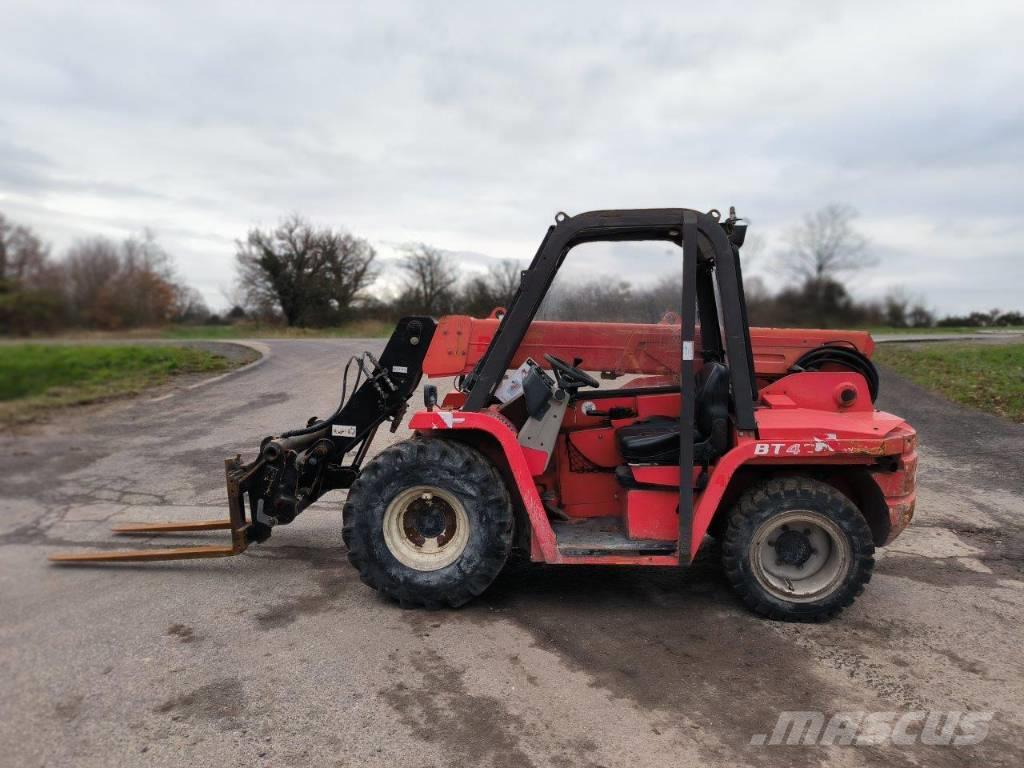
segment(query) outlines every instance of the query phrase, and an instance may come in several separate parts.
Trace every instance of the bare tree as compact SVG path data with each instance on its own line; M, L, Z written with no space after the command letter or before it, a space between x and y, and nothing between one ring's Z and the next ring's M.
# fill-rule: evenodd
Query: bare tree
M400 264L401 268L405 273L405 286L399 301L404 310L431 315L441 315L451 310L454 299L457 274L446 252L423 243L414 243L403 246L404 255Z
M902 328L908 326L908 316L912 299L903 287L893 287L885 296L882 301L883 320L886 326L897 328Z
M508 308L519 286L522 267L519 261L509 259L490 266L486 275L477 275L467 281L461 289L459 297L460 311L479 317L488 315L496 308L501 307Z
M200 323L210 320L211 313L201 293L193 287L185 284L175 284L173 321L183 323Z
M0 213L0 333L26 334L54 330L66 321L66 313L63 298L63 269L49 258L49 249L30 228L12 223Z
M913 328L927 328L935 326L935 314L922 303L918 302L912 306L907 315L907 321L909 326Z
M76 242L69 250L65 260L68 300L80 324L105 328L120 328L162 324L177 316L179 295L190 290L175 275L171 257L160 245L152 231L144 230L139 236L130 236L120 243L101 236Z
M222 284L218 286L219 293L226 303L231 309L238 309L243 316L245 312L244 308L247 302L246 292L243 287L239 283L235 282L227 285Z
M0 213L0 283L10 285L24 285L46 270L49 250L32 230L25 226L13 224Z
M852 226L857 213L852 207L838 204L830 204L811 214L805 216L802 224L789 232L787 239L788 248L782 254L782 265L795 277L805 282L814 281L820 283L836 279L839 274L873 266L878 261L867 253L867 239Z
M638 313L647 317L651 315L646 310L646 302L644 298L639 299L629 282L605 276L591 281L553 284L538 309L537 318L545 320L594 321L628 322L636 321Z
M496 265L492 265L488 270L488 279L500 301L502 306L508 307L520 285L523 269L520 261L512 259L504 259Z
M179 293L183 290L192 290L177 281L170 255L158 242L153 231L146 229L141 234L128 237L120 244L120 268L116 286L118 297L114 304L117 308L120 323L126 326L135 326L159 324L172 320L176 316Z
M330 228L317 229L295 214L284 221L273 231L251 230L245 241L237 243L237 259L240 283L250 307L259 310L279 308L289 325L318 324L342 320L375 276L372 266L376 253L367 241Z
M66 253L65 262L69 303L77 321L82 324L91 325L98 323L98 308L105 296L109 295L112 286L120 269L120 258L117 245L114 241L101 237L96 237L75 242Z

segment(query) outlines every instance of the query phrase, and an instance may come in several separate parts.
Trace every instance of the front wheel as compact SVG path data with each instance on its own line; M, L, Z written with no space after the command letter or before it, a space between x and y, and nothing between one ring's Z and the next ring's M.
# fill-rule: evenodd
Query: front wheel
M403 441L383 450L362 472L349 491L343 514L343 536L350 560L366 584L410 607L457 607L485 590L501 570L511 549L514 517L508 492L496 468L478 451L448 439L414 439Z
M871 532L864 518L851 500L830 485L807 478L771 479L750 489L739 500L729 520L723 548L723 560L729 581L750 609L769 618L802 621L818 621L830 618L851 604L869 582L874 564L874 546Z

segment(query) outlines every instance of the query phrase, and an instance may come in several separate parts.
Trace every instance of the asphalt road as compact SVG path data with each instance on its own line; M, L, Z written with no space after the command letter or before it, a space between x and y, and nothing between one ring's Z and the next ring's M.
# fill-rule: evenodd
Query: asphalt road
M30 435L4 438L0 474L0 765L548 766L829 765L1020 765L1024 760L1024 664L1020 641L1024 603L1024 428L950 405L890 375L884 375L881 406L908 417L922 435L921 498L913 526L879 558L875 579L854 607L829 625L780 624L755 618L732 596L712 555L690 570L532 567L504 574L482 598L458 611L403 611L363 586L347 562L340 535L340 495L323 500L264 545L227 560L73 569L47 566L44 555L82 545L112 547L111 523L224 516L223 459L238 452L251 456L262 435L295 426L334 407L342 362L365 343L351 340L271 340L273 358L260 367L197 390L178 389L76 413ZM972 747L751 747L751 736L770 732L782 710L860 711L987 710L997 712L986 740Z

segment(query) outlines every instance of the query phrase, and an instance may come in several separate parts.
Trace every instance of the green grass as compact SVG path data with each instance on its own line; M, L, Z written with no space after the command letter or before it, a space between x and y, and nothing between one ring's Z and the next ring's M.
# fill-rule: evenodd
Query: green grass
M968 344L952 342L929 343L919 345L881 345L876 348L874 358L877 362L890 367L916 383L940 393L951 400L1008 418L1019 423L1024 423L1024 343L1001 344L987 343Z
M979 334L1009 332L1019 332L1024 331L1024 327L1014 326L986 328L972 327L941 327L919 328L901 328L874 326L858 329L867 331L874 335L908 335Z
M86 329L66 329L56 334L38 334L39 337L86 341L99 344L109 339L149 339L158 338L174 340L220 340L266 338L317 338L332 337L355 338L388 338L396 327L394 322L375 320L360 320L338 326L318 328L306 328L290 327L278 324L266 324L251 322L242 322L230 325L171 325L114 331L105 331Z
M167 380L174 375L222 371L234 366L224 357L201 350L175 346L30 344L0 345L0 423L11 424L34 420L43 412L53 408L86 403L134 393Z
M395 323L375 320L363 320L332 327L316 328L301 328L278 325L265 325L253 323L240 323L232 325L181 325L169 326L161 330L159 334L162 338L183 339L226 339L249 338L359 337L370 338L389 337L394 329Z

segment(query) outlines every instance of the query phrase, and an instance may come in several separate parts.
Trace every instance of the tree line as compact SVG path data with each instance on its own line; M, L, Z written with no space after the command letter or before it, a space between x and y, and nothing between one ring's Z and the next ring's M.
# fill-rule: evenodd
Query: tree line
M372 294L369 290L382 271L375 249L368 241L342 231L315 227L298 216L289 217L273 230L252 229L238 245L236 256L238 272L237 310L257 319L272 321L282 319L290 326L331 326L359 318L394 319L411 313L438 316L455 312L486 315L496 307L509 304L520 280L521 264L511 259L494 263L484 275L461 276L452 254L421 242L402 245L397 267L402 276L397 294L389 298Z
M148 230L121 240L98 236L78 241L59 260L52 257L50 248L27 226L16 224L0 214L0 331L10 334L49 332L71 327L115 330L185 321L210 315L201 296L176 274L171 258Z
M525 264L514 260L497 261L484 273L462 274L452 253L421 242L402 245L390 296L372 290L385 267L370 242L342 230L316 226L295 214L271 229L254 228L235 244L237 281L229 293L232 307L223 317L210 312L200 294L176 272L172 259L148 230L120 241L98 236L77 241L58 259L31 228L11 222L0 213L0 333L27 334L74 328L117 330L173 323L218 323L245 320L301 326L331 326L359 319L393 320L406 314L485 316L511 302ZM856 212L847 206L829 205L811 214L789 232L774 265L790 277L786 288L772 293L761 278L747 275L746 290L750 321L757 325L837 327L870 325L896 327L1024 325L1024 314L997 310L937 318L922 300L898 289L875 301L857 301L844 287L851 276L876 263L866 238L855 227ZM603 278L555 283L543 303L538 318L658 323L667 311L678 312L681 299L680 276L638 285L626 280ZM754 239L744 248L745 264L759 267L762 243Z

